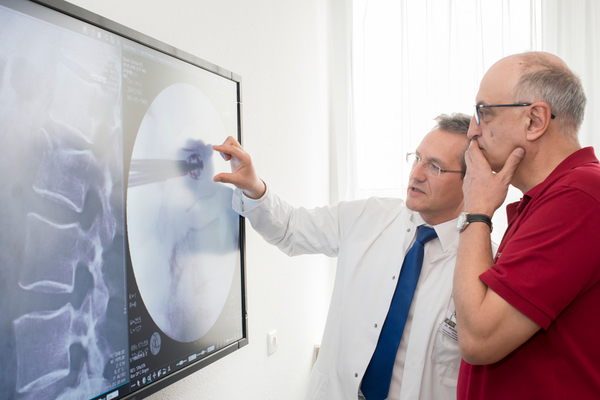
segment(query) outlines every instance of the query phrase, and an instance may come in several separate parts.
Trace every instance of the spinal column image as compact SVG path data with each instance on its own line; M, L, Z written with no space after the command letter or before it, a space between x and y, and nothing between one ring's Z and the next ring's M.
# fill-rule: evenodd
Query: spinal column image
M127 381L128 362L125 351L128 345L125 308L124 221L122 170L122 139L120 97L120 59L118 49L103 43L0 8L0 194L0 369L0 395L2 399L88 399Z
M238 257L239 216L231 209L232 188L213 182L215 159L211 145L223 142L226 136L225 129L215 108L201 90L189 84L180 83L169 86L154 99L142 121L133 150L127 193L127 229L133 270L141 297L150 315L158 327L169 337L180 342L191 342L200 339L215 324L225 304L232 282Z

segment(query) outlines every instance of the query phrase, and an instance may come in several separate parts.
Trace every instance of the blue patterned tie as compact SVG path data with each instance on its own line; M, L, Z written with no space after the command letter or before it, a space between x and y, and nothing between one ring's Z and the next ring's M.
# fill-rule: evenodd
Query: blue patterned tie
M418 227L417 238L413 245L405 257L395 292L374 353L362 381L361 388L363 394L367 400L382 400L387 398L397 351L403 332L423 262L425 243L437 237L435 230L423 225Z

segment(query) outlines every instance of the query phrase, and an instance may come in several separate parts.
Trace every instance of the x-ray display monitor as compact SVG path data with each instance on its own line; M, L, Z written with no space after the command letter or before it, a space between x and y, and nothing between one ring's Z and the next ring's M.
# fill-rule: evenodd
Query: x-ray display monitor
M243 220L231 209L232 187L212 181L215 174L230 169L226 162L211 148L231 135L241 141L241 112L240 77L221 68L62 1L0 0L0 327L0 398L4 400L47 399L141 399L247 344L245 298Z

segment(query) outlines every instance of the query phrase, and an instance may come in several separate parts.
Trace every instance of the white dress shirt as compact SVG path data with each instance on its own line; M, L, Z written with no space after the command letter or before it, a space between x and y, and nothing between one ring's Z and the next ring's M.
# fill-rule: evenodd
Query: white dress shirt
M233 208L249 220L254 229L270 243L275 245L288 255L319 253L339 257L332 297L319 355L311 374L306 400L340 400L357 399L361 381L375 348L393 296L404 257L415 239L417 228L423 221L419 214L407 209L402 200L377 198L341 203L335 206L311 209L293 208L268 190L260 200L250 200L237 189L233 199ZM460 360L458 342L442 333L444 320L453 315L452 282L459 234L455 230L456 219L433 227L439 237L425 245L425 253L423 265L394 367L389 399L404 400L456 399L456 386Z
M432 240L425 244L425 248L422 268L413 298L416 299L421 288L426 280L424 277L427 276L429 269L432 265L432 261L440 257L453 245L457 235L456 228L456 219L434 226L438 239ZM387 400L396 400L400 399L404 366L411 330L416 301L412 301L402 337L399 346L394 366L391 384ZM418 213L413 213L411 219L417 226L425 225L430 226L426 224ZM416 234L410 245L409 250L416 239ZM454 307L452 302L452 307L452 311Z

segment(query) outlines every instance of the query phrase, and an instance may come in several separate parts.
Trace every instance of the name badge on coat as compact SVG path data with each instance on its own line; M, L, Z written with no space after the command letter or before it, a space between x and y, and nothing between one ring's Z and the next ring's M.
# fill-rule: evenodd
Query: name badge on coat
M446 336L455 341L458 342L458 336L456 326L456 311L454 311L450 317L445 319L443 323L442 324L442 333Z

